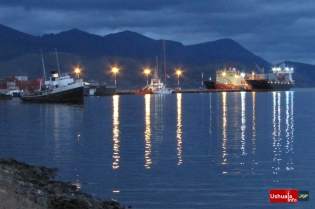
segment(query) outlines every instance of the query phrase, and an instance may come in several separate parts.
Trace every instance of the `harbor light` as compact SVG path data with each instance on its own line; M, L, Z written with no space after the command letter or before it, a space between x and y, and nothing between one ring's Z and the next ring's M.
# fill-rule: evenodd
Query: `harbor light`
M149 75L151 71L149 70L151 69L144 69L144 72L147 76L147 86L148 84L148 73Z
M118 73L119 69L117 67L113 67L112 70L113 74L114 72L115 78L115 87L116 85L116 74Z
M79 73L80 75L81 69L77 67L76 67L74 71L77 75L79 79Z
M181 75L181 71L179 70L177 70L176 73L178 77L178 87L179 85L179 76Z
M244 79L245 75L246 74L242 72L241 74L240 74L243 79Z

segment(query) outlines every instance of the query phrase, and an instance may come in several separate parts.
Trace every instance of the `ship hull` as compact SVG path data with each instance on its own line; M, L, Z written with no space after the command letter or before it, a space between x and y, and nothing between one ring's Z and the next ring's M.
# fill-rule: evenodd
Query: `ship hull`
M172 93L172 89L161 89L157 90L152 90L153 94L171 94Z
M246 81L250 86L252 91L286 91L290 90L293 86L294 84L290 82L286 83L274 82L269 82L266 80L246 80Z
M12 95L10 95L2 94L0 91L0 100L12 100Z
M215 89L221 89L232 90L236 89L234 90L247 90L247 87L242 85L243 86L239 86L232 84L224 84L216 83L215 85Z
M210 89L214 89L229 90L248 90L246 86L242 85L243 86L239 86L232 84L227 84L219 83L212 81L204 81L204 86L205 84L206 88L210 90Z
M203 82L207 89L216 89L215 84L217 82L211 81L203 81Z
M71 88L67 88L63 90L53 91L39 92L21 95L20 98L23 102L45 103L65 103L80 104L84 104L84 91L83 86L77 86L79 87Z

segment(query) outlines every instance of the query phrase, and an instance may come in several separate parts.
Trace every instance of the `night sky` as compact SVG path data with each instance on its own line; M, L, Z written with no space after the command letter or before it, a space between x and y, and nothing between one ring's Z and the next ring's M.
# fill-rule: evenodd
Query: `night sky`
M307 0L293 0L287 1L271 0L155 0L0 0L0 23L11 28L36 36L41 36L48 33L58 33L76 28L89 33L103 36L112 33L128 30L136 32L156 40L161 39L173 40L188 45L218 40L224 38L231 38L256 55L261 57L272 64L276 64L283 61L290 61L315 64L315 1Z

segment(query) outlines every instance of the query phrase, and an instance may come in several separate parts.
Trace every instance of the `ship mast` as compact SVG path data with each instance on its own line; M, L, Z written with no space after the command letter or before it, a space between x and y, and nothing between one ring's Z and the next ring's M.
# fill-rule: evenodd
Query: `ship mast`
M57 53L57 49L55 48L56 55L57 63L58 71L60 77L61 75L60 70L58 57Z
M156 75L156 79L158 79L159 80L158 76L159 78L158 73L158 56L156 56L156 70L154 78ZM158 82L160 81L155 81Z
M45 68L43 56L42 49L40 49L41 53L42 62L43 68L44 78L44 80L45 82L46 78Z
M163 40L163 44L164 58L164 72L165 70L164 74L165 72L164 78L165 76L165 81L164 82L166 86L166 58L165 45L165 40Z

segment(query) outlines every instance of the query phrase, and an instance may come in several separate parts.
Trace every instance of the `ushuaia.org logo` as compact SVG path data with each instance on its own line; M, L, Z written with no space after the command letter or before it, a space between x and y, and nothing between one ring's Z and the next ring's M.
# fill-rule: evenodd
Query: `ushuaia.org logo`
M269 201L272 203L297 203L298 201L299 196L298 195L298 190L296 189L273 189L269 190Z

